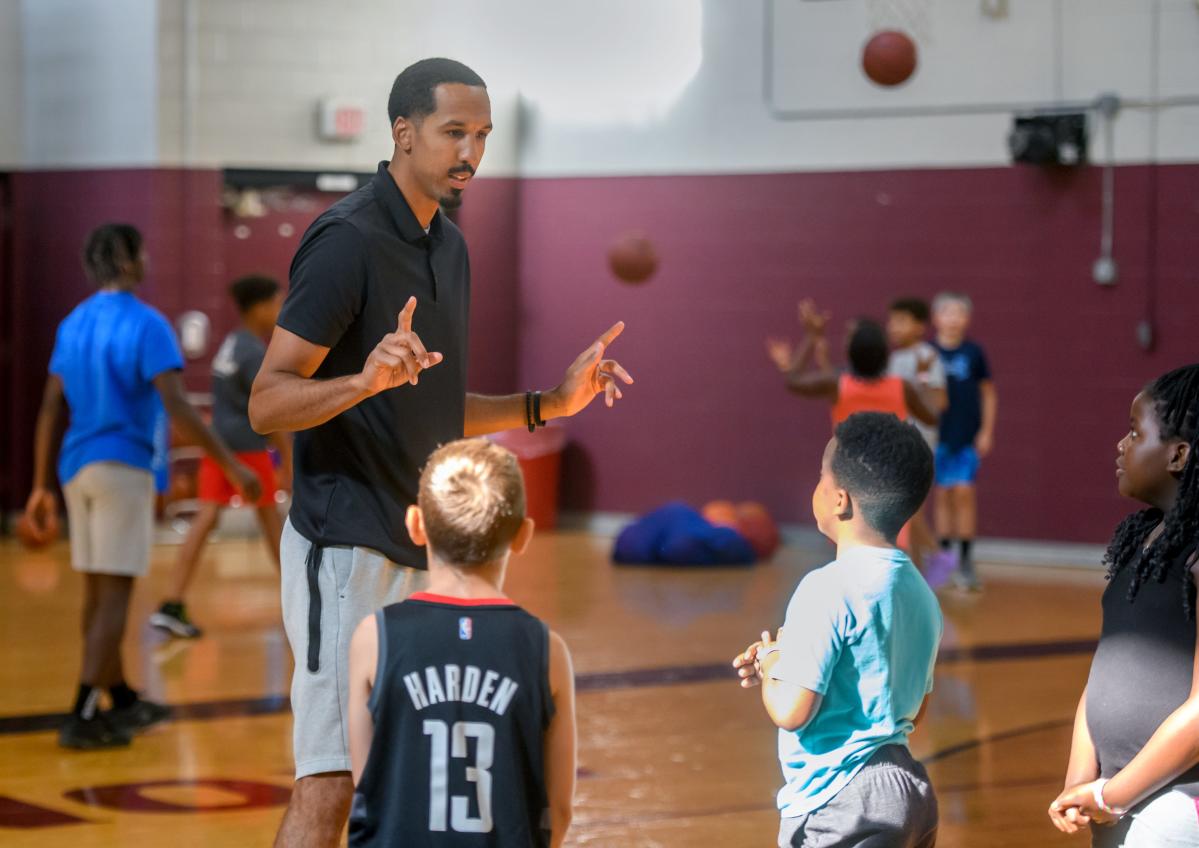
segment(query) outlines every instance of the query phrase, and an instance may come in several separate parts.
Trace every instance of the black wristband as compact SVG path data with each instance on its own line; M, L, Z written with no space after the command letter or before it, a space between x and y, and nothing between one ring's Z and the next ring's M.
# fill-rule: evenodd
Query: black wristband
M542 393L536 390L533 394L533 424L537 427L545 427L546 423L541 416L541 399Z
M536 426L533 416L532 405L533 392L527 391L525 394L525 407L526 423L529 433L535 432Z

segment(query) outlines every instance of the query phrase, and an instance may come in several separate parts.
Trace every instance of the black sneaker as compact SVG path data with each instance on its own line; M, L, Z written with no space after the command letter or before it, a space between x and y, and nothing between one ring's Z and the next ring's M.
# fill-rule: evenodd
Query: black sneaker
M98 714L90 719L85 719L76 714L71 714L59 731L59 743L60 747L82 750L95 750L128 746L132 738L131 732L124 728L116 726L103 714Z
M168 719L171 715L171 711L168 706L145 700L139 699L128 707L120 708L114 708L103 714L113 726L128 733L136 733Z
M176 637L190 639L202 636L202 630L189 620L183 603L162 603L158 611L152 614L149 620L151 625L167 632Z

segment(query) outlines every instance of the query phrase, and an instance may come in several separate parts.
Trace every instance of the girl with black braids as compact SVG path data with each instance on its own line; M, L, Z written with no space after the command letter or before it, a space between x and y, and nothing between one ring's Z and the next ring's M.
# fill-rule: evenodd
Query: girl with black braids
M1197 649L1196 591L1199 582L1199 363L1165 373L1135 397L1130 411L1130 430L1118 444L1116 470L1119 492L1148 506L1125 519L1118 527L1105 557L1110 582L1103 596L1103 627L1088 681L1078 707L1065 790L1052 804L1048 814L1060 831L1074 833L1090 823L1093 846L1125 848L1199 846L1199 653Z

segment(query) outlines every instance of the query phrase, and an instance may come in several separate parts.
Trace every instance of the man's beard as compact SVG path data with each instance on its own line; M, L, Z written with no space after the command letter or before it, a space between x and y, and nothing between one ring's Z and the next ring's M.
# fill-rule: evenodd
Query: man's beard
M460 207L463 202L463 189L451 189L449 194L441 197L439 201L441 208L448 210L454 210Z

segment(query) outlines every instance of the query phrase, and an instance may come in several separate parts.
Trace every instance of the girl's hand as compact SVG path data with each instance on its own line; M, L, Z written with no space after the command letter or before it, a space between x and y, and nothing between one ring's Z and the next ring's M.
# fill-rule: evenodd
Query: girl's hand
M1095 805L1094 792L1095 780L1074 786L1063 791L1050 806L1049 815L1055 826L1064 833L1074 834L1092 822L1098 824L1111 824L1118 818L1101 810Z
M1090 822L1089 818L1080 814L1077 807L1062 808L1057 806L1057 801L1048 810L1051 821L1058 830L1067 834L1076 834Z

